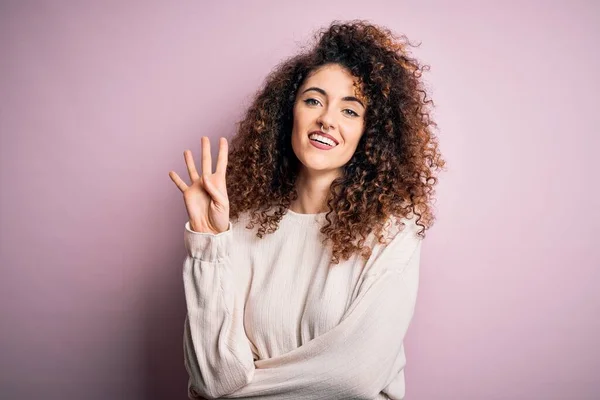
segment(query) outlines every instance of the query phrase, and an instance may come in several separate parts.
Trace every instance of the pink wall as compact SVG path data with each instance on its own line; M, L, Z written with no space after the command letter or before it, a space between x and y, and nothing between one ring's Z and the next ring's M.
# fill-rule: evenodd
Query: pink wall
M486 2L445 2L355 1L245 2L15 1L0 2L0 236L1 242L0 313L0 398L89 399L184 399L187 379L182 352L184 301L181 277L185 212L181 196L167 174L172 168L184 177L183 149L191 147L198 158L200 135L231 137L236 122L264 77L277 62L294 52L313 30L335 19L364 18L388 26L423 44L414 54L433 67L426 76L437 107L435 116L448 166L438 190L438 219L423 248L420 300L407 340L407 400L499 399L600 399L600 298L599 193L595 175L599 142L600 7L597 2Z

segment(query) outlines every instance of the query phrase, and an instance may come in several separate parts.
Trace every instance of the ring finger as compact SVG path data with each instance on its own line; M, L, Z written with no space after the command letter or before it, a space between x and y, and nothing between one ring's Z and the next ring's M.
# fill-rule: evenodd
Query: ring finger
M184 152L184 157L189 175L192 183L199 179L199 175L196 169L192 153L189 149Z

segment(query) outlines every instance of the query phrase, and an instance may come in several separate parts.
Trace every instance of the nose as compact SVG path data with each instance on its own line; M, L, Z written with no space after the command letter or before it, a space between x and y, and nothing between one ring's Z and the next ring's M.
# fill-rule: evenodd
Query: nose
M320 129L321 127L321 123L324 127L324 129L329 130L336 129L335 119L334 119L333 115L333 111L330 110L329 107L324 107L322 113L319 117L317 121Z

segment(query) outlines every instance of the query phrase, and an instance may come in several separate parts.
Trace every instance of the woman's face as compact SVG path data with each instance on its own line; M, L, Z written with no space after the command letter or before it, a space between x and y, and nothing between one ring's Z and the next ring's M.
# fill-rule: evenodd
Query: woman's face
M293 111L292 149L303 166L311 172L337 171L350 160L356 149L364 130L365 107L359 99L359 95L353 85L356 80L345 68L337 64L326 64L307 77L298 91ZM320 130L330 135L335 144L331 147L314 141L323 138L313 138L312 133ZM317 146L328 146L323 149ZM321 124L325 125L323 130Z

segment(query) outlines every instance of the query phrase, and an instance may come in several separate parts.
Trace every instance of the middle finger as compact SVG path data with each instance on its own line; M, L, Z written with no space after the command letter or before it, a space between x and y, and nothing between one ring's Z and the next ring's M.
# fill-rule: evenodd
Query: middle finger
M202 175L208 175L212 174L212 164L210 146L210 142L208 137L204 136L202 139Z

